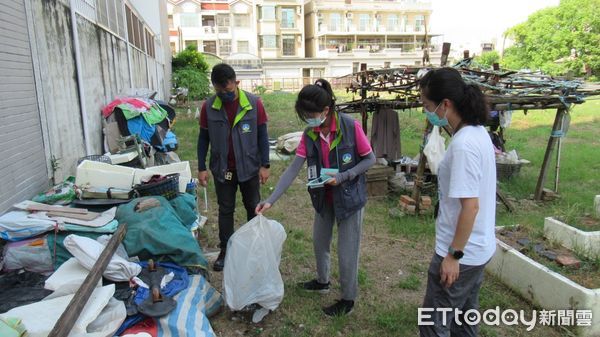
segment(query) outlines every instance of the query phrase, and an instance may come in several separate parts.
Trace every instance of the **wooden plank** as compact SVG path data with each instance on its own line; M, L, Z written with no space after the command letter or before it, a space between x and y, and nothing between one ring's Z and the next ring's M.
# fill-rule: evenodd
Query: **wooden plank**
M88 275L55 325L48 337L61 337L68 336L75 323L93 292L103 273L119 245L125 236L127 226L124 222L113 235Z
M566 110L564 107L557 109L551 135L550 135L547 146L537 183L536 188L534 195L534 200L542 201L542 195L544 184L546 177L551 155L553 151L554 146L556 142L557 138L552 136L552 134L560 129L560 125L564 114Z
M426 125L423 137L423 143L420 149L420 157L415 178L414 183L412 198L414 200L420 200L421 194L421 190L423 183L423 179L425 168L426 160L427 160L425 155L423 152L426 143L427 135L432 131L433 125L426 118ZM417 203L415 209L415 214L419 214L420 208L419 202Z
M505 206L510 213L514 212L514 207L511 202L507 199L501 191L497 185L496 192L496 194L497 198L501 200L501 201Z
M442 54L440 64L443 68L444 67L447 65L447 61L450 51L451 43L445 42L444 42L442 46Z
M66 212L58 211L54 211L50 212L46 212L47 216L52 217L56 217L69 218L79 220L91 221L99 217L100 213L93 212L89 212L86 214L75 214Z
M90 212L86 209L78 208L62 207L47 205L39 204L41 205L31 205L27 206L27 210L30 211L43 211L52 212L54 211L62 213L75 214L87 214Z

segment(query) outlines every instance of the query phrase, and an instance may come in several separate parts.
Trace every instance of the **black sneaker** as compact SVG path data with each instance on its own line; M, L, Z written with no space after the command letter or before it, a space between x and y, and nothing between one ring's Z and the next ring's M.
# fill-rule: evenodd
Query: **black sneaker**
M328 307L323 308L323 311L326 315L331 316L341 316L349 314L353 311L354 301L346 300L341 299L341 300L336 301L336 303Z
M299 286L303 288L305 290L311 291L315 291L321 294L325 294L329 293L330 287L330 282L323 284L324 283L320 283L315 279L312 280L307 282L299 283Z
M224 267L224 261L226 253L226 249L221 249L219 254L213 265L213 270L216 271L222 271Z

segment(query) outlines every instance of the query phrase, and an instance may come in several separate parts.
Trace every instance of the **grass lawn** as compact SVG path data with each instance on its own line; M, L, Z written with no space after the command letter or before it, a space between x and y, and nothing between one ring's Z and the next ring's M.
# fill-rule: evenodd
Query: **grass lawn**
M287 235L280 267L285 285L285 296L279 308L258 324L251 324L235 318L227 311L212 319L213 328L221 336L417 336L417 309L420 305L425 291L427 267L432 254L435 234L432 216L392 218L387 211L398 204L398 196L369 200L365 215L359 272L359 296L355 310L350 316L332 319L324 316L319 307L331 304L340 294L337 270L336 239L332 248L332 278L333 290L329 295L307 294L297 288L296 283L313 278L316 272L312 244L312 230L313 212L301 173L297 180L266 215L284 225ZM507 213L499 204L497 215L497 225L522 225L534 236L541 236L544 216L560 216L573 226L582 215L593 213L593 196L600 193L600 136L600 101L593 100L573 109L570 130L563 143L560 176L560 198L553 202L538 204L530 202L518 203L516 213ZM519 200L528 198L534 191L555 111L530 111L526 116L522 111L514 113L511 127L506 132L507 150L515 148L521 157L531 161L531 165L523 168L518 177L499 185L505 193ZM262 96L270 118L269 129L271 138L290 132L302 130L303 126L296 117L293 108L295 95L284 93L273 93ZM529 314L534 308L490 275L486 275L480 298L482 308L524 309ZM424 120L423 115L416 111L399 111L403 154L415 157L418 152ZM180 143L178 153L183 160L190 160L193 171L197 168L195 151L198 128L198 122L181 111L174 128ZM482 327L481 336L571 336L570 332L564 329L539 326L529 333L524 326ZM209 183L209 221L202 232L204 249L210 252L217 250L218 237L216 197L213 186ZM269 195L288 162L272 162L272 177L262 188L263 199ZM235 218L238 225L244 224L245 215L238 193L238 206ZM212 272L210 281L220 290L222 274ZM548 174L546 187L553 188L554 174L554 168ZM346 94L340 93L340 101L351 98ZM597 261L591 271L598 273Z

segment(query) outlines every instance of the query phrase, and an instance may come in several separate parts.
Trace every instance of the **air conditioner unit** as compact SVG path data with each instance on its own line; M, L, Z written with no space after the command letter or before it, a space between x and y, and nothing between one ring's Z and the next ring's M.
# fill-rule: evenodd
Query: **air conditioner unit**
M346 18L351 19L353 18L353 13L349 12L350 13L346 13Z

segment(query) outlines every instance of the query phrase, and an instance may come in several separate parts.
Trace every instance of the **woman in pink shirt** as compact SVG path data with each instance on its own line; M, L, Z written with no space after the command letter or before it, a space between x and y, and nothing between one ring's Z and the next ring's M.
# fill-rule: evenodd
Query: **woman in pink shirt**
M360 241L363 217L363 212L367 197L365 175L366 170L375 163L375 156L360 124L350 116L335 111L335 98L330 83L323 79L319 79L312 85L305 86L299 93L295 107L298 117L308 125L302 137L294 160L281 177L274 191L268 199L257 206L256 213L261 214L270 208L288 188L300 171L304 163L307 162L308 180L308 190L315 212L313 228L313 242L317 268L317 278L299 284L305 290L326 293L330 291L330 249L334 222L338 223L338 255L340 275L341 299L332 305L323 308L324 313L329 316L349 314L352 310L358 293L358 268Z

